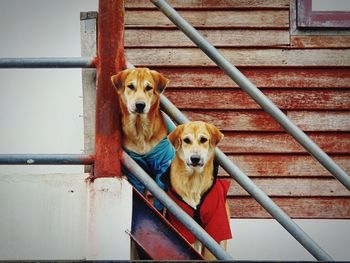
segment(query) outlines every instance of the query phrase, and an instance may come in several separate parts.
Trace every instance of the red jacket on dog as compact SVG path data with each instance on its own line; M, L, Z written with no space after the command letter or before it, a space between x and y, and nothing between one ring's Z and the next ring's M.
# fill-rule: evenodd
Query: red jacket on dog
M231 182L227 180L217 179L216 180L216 175L212 186L202 197L200 202L195 209L190 206L169 186L168 194L184 211L197 221L198 224L202 226L211 237L218 242L232 238L232 236L225 204L227 193ZM179 221L175 217L175 216L168 211L167 214L167 218L172 225L182 234L189 243L193 244L196 239L194 235Z

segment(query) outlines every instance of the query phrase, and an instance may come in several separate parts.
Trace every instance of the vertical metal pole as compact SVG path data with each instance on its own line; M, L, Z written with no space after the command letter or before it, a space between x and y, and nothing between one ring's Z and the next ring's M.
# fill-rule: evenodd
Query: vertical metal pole
M124 41L124 0L99 0L98 27L97 64L96 70L97 74L96 105L95 152L95 162L94 177L109 177L120 176L121 131L120 121L118 111L119 106L116 93L109 77L125 67L124 49L123 45Z

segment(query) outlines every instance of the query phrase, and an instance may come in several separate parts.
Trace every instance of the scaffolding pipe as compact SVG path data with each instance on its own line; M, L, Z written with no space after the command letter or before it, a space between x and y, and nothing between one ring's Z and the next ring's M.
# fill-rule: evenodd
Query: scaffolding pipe
M164 0L150 0L181 30L216 64L234 81L254 99L262 108L265 111L269 114L291 135L312 155L332 174L350 191L350 176L340 167L315 143L298 127L270 100L248 79L234 66L212 45L191 25L184 19Z
M86 154L0 154L0 165L92 165L94 162L94 156Z
M71 58L65 57L60 58L54 57L48 57L46 58L0 58L0 68L7 68L5 69L12 68L95 68L95 58L75 57L69 57Z
M228 158L222 151L217 148L215 150L215 157L217 161L229 175L233 177L262 207L268 212L307 250L318 260L323 260L332 261L333 259L298 226L273 200L264 192ZM164 116L168 127L171 131L176 127L172 119L178 124L183 124L190 121L173 103L162 94L160 95L160 103L161 107L164 112L163 116ZM134 65L128 62L127 64L127 68L134 68Z
M122 165L134 175L155 197L163 203L172 214L194 234L198 240L199 240L220 260L234 260L212 237L196 222L173 201L155 182L130 156L123 151L121 155L121 161Z
M215 158L219 165L231 176L263 207L308 251L318 260L323 260L332 261L333 259L317 244L278 206L257 186L255 185L253 181L238 168L222 151L217 148L215 150ZM172 119L178 124L189 123L189 119L178 110L175 105L170 102L164 95L161 95L160 101L162 110ZM166 118L169 127L174 126L174 124Z

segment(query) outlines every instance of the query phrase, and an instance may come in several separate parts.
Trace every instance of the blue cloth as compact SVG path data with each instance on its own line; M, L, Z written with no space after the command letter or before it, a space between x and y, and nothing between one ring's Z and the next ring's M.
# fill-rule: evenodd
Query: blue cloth
M136 153L127 149L124 149L127 154L134 160L155 180L159 187L166 191L167 189L168 176L166 173L175 155L175 150L173 146L167 138L166 136L154 147L147 153L142 155ZM144 194L146 190L144 186L135 176L125 169L122 169L123 173L127 176L129 180L136 189L143 194ZM158 200L154 200L154 205L158 210L162 210L163 206Z

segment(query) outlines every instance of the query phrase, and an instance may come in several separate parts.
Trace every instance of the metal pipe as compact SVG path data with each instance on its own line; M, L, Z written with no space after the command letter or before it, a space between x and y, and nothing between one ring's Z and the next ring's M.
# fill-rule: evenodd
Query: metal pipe
M316 243L278 206L246 175L220 150L216 147L215 152L215 157L217 161L229 175L233 177L252 197L256 199L259 204L263 207L307 250L318 260L325 260L329 261L334 260ZM181 124L189 122L189 119L177 109L175 105L170 102L164 95L161 95L160 101L162 110L172 119L177 123ZM174 125L167 117L166 119L169 128Z
M141 181L145 186L157 199L161 201L174 216L191 231L196 237L199 240L220 260L234 260L212 237L197 223L185 212L169 197L139 165L130 157L123 151L121 155L121 161L122 165L132 173L137 179Z
M212 45L171 7L165 0L150 0L181 30L213 61L234 81L244 90L261 106L263 110L267 112L313 156L332 174L350 191L350 176L340 167L315 143L298 127L270 100L235 67Z
M227 157L222 151L217 148L215 151L215 156L217 161L230 176L231 176L267 211L307 250L318 260L327 260L329 261L334 260L316 243L278 206L265 193ZM160 95L160 103L161 107L164 112L163 116L164 116L168 127L171 131L176 127L172 119L178 124L186 123L190 121L173 103L162 94ZM127 68L134 68L133 64L127 62Z
M94 162L94 156L86 154L0 154L0 165L92 165Z
M52 57L45 58L0 58L0 68L95 68L95 58L75 57L70 57L72 58L64 57L60 58Z

